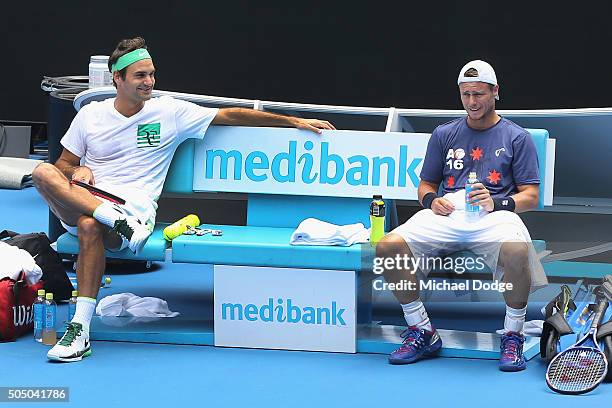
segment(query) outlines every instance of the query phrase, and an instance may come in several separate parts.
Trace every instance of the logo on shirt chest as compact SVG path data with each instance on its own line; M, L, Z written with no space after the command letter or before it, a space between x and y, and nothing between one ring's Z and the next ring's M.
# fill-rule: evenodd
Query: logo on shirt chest
M464 166L463 160L465 156L465 151L460 148L456 149L449 149L447 153L445 165L449 166L449 169L461 170Z
M160 127L161 129L160 123L154 123L148 124L138 125L137 136L137 147L139 148L156 147L160 145Z

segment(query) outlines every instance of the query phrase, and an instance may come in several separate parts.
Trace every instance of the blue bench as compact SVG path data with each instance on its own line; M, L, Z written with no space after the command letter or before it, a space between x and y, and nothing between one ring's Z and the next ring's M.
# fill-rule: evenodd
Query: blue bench
M136 256L127 250L119 252L106 252L112 258L183 263L287 268L337 271L355 271L356 297L356 323L371 323L372 273L363 269L364 261L374 254L370 245L354 245L349 247L329 246L293 246L289 244L291 234L303 219L313 217L339 225L360 222L369 227L369 205L371 198L365 198L366 194L357 192L361 197L350 197L303 195L290 195L248 192L246 225L235 226L207 224L205 214L203 227L223 230L223 236L181 236L174 239L171 245L163 239L162 231L166 224L159 223L142 251ZM179 147L173 159L164 187L164 193L194 194L194 174L198 174L196 142L189 139ZM263 132L272 134L282 145L302 131L291 129L278 129L211 127L205 137L235 137L238 130L256 140ZM357 351L376 352L386 352L396 343L391 342L383 347L376 341L369 339L370 334L358 334ZM538 152L542 176L545 168L545 147L548 134L545 130L531 130ZM78 254L78 239L65 233L57 239L58 253ZM389 231L397 225L397 214L394 200L386 200L387 208L386 230ZM341 131L350 135L384 138L388 133L376 132ZM540 206L543 206L543 184L541 188ZM403 140L411 135L402 134L398 140ZM370 335L377 337L377 332L375 327ZM116 339L100 335L100 339ZM203 344L211 344L209 339ZM405 199L416 199L412 196ZM317 137L309 134L312 139Z
M292 246L288 240L296 226L305 218L312 217L336 224L347 224L360 222L369 227L368 205L370 200L365 198L324 197L266 194L249 194L246 225L238 226L204 225L208 227L222 229L225 235L219 237L205 236L201 237L181 236L172 242L172 262L286 267L355 270L361 269L362 255L360 246L336 247ZM193 194L195 140L188 140L177 149L168 173L164 187L165 193ZM120 252L107 251L106 255L111 258L153 261L163 261L167 259L166 252L170 245L162 236L162 230L168 224L158 223L153 233L140 253L136 256L127 249ZM546 143L548 132L544 130L529 130L535 142L540 163L540 174L542 179L539 208L543 208L545 183ZM79 250L78 240L66 232L56 240L59 253L77 254ZM397 225L397 214L393 200L387 200L387 232ZM267 129L282 135L286 132L296 132L288 129ZM545 249L544 241L535 241L536 248L540 251ZM212 127L208 132L223 132L230 129Z

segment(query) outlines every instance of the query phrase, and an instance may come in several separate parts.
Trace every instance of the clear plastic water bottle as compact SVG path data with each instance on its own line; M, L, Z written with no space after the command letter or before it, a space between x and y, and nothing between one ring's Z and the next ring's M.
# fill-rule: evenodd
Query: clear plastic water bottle
M68 322L72 321L73 316L74 317L76 310L76 305L77 303L78 291L73 289L71 298L69 299L68 312Z
M466 183L465 190L465 210L467 218L478 218L480 210L480 206L476 204L471 204L469 201L469 194L473 189L473 185L480 182L477 177L476 172L470 172Z
M56 325L57 311L57 307L56 303L53 299L53 293L46 293L46 300L44 306L45 315L43 333L42 339L42 343L48 345L55 345L57 341Z
M33 303L34 323L34 340L38 342L42 342L42 337L44 324L45 296L45 289L39 289L37 293L37 297Z

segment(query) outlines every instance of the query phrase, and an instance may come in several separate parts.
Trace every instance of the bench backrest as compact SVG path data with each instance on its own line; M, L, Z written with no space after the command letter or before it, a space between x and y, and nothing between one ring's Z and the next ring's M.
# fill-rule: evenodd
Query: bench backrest
M331 197L300 195L256 194L250 193L248 197L247 218L247 225L256 226L295 227L305 218L312 217L340 225L359 222L369 227L369 198ZM195 140L188 140L177 149L168 173L164 187L165 192L189 194L193 192ZM540 188L540 208L543 208L544 198L546 160L546 142L548 138L548 131L540 129L528 129L533 138L536 147L539 163L541 181ZM394 200L386 200L388 209L387 231L398 222ZM283 129L274 129L283 142ZM385 133L380 132L380 137L384 137ZM225 130L216 128L216 132ZM413 196L406 199L414 199ZM411 136L407 133L406 138Z

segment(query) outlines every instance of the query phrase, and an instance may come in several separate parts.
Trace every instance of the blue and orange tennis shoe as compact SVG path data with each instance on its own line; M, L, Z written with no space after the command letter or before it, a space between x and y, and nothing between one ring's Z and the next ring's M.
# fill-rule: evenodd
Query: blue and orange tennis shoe
M401 347L391 353L388 360L390 364L407 364L415 362L426 357L432 357L438 354L442 346L442 340L434 327L431 331L414 326L410 326L400 335L404 339Z
M523 353L523 347L525 338L522 334L514 332L507 332L506 334L502 335L500 349L499 369L502 371L509 371L511 372L524 370L526 367L526 362Z

